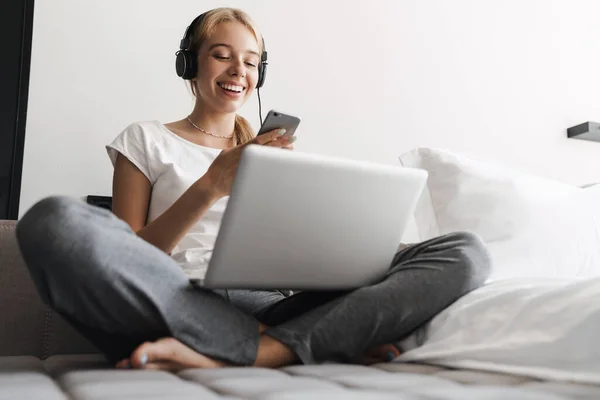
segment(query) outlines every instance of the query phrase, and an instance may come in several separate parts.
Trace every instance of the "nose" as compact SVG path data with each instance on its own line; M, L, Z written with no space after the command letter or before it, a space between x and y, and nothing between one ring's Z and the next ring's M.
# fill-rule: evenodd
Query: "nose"
M233 58L232 64L230 68L230 72L231 76L245 77L247 69L243 59L237 58Z

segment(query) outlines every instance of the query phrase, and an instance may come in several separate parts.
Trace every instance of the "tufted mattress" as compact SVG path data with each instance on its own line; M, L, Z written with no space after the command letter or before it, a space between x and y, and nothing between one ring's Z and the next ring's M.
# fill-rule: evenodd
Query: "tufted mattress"
M0 399L58 400L143 399L316 399L461 399L537 399L541 400L564 399L600 399L600 386L531 379L525 377L477 371L446 368L422 364L394 362L369 366L326 364L309 366L299 365L276 370L248 368L232 368L207 370L191 369L173 373L158 371L114 370L98 355L75 355L71 356L54 356L43 361L33 357L0 357Z

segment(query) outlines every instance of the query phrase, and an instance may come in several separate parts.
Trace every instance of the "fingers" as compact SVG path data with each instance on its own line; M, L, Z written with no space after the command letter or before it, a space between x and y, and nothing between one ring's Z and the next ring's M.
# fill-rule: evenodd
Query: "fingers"
M284 135L276 139L266 143L263 145L274 147L285 148L292 145L296 140L295 136Z
M251 144L256 144L293 150L293 143L297 140L296 136L292 135L285 135L285 129L277 129L258 136L244 144L240 145L240 148L243 148Z
M281 138L284 135L286 131L285 129L277 129L268 132L264 134L258 136L250 142L263 145Z

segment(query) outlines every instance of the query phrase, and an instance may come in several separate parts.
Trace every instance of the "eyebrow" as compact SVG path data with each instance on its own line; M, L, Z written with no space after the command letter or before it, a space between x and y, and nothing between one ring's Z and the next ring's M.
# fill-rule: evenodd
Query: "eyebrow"
M232 46L224 43L215 43L209 47L209 51L217 47L221 47L222 46L232 49ZM258 52L251 50L246 50L246 53L249 53L254 55L259 56Z

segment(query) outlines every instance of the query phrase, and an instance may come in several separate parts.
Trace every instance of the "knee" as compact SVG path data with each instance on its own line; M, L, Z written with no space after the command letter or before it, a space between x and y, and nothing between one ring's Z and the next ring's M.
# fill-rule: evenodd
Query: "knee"
M74 209L77 205L76 200L63 197L48 197L38 202L27 211L17 223L16 228L16 238L23 258L38 292L45 303L51 304L49 290L47 286L47 271L54 266L64 267L66 263L56 261L61 259L62 255L67 253L71 242L67 237L69 231L73 229L69 227L69 219L77 218L74 214ZM52 269L54 276L58 270Z
M486 245L480 237L472 232L462 231L449 234L449 239L453 244L454 249L456 252L457 259L456 267L460 269L460 275L464 280L464 288L468 291L473 290L483 285L490 275L492 268L491 258Z
M17 223L16 230L16 235L21 251L26 259L28 255L35 253L37 257L61 240L60 236L69 231L69 227L77 216L77 208L81 201L63 196L52 196L39 201L30 208Z
M64 196L52 196L43 199L34 204L23 216L17 223L16 232L19 239L26 239L37 232L49 230L67 221L74 213L74 208L76 208L78 201L72 198Z

